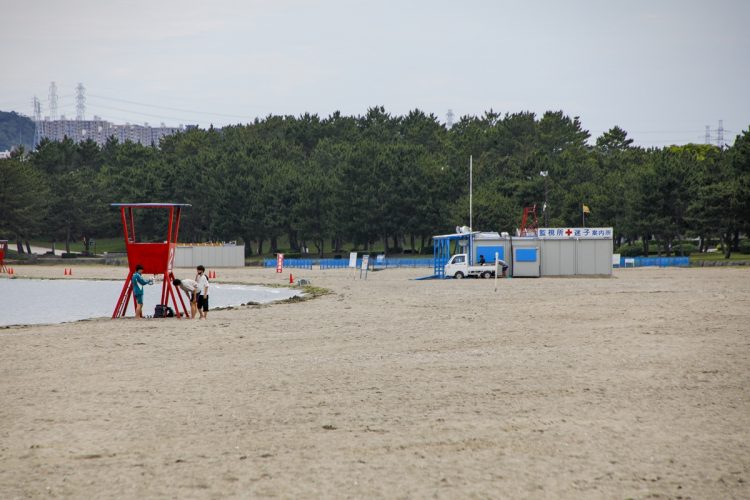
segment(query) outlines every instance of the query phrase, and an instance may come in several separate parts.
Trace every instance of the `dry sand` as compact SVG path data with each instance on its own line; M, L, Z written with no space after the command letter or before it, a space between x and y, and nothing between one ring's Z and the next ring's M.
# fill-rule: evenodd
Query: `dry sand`
M48 497L105 498L342 497L437 498L750 498L750 268L619 269L611 279L499 279L497 293L488 280L412 281L426 270L388 270L369 274L368 280L355 280L349 271L292 271L333 293L304 302L210 312L208 321L103 319L66 324L0 329L0 497L5 498ZM218 281L283 284L289 274L250 268L218 271ZM124 277L124 268L78 267L76 277ZM18 267L20 276L58 276L61 267Z

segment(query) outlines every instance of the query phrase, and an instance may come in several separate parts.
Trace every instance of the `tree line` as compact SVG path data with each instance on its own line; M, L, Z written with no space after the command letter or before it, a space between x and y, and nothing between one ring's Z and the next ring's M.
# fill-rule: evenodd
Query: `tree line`
M328 243L337 251L347 245L366 250L380 240L390 249L418 251L430 245L430 236L453 232L456 225L468 225L469 199L469 157L473 157L473 224L475 229L513 232L519 225L524 207L537 204L540 223L555 227L581 226L582 204L590 208L586 226L613 226L617 243L638 243L646 253L655 240L667 253L676 241L693 238L720 240L728 258L750 226L750 128L738 136L731 148L699 144L646 149L634 146L626 131L616 126L592 141L578 118L551 111L539 116L530 112L502 114L490 111L481 116L464 116L449 129L432 115L415 109L402 117L389 114L383 107L372 107L362 116L329 115L269 116L251 123L215 129L194 129L164 138L157 147L110 139L102 148L92 141L42 141L31 153L20 149L10 160L0 161L0 237L14 240L22 253L24 240L43 238L65 243L121 235L119 213L109 205L118 202L173 202L193 205L183 212L180 241L242 240L249 255L275 252L283 240L294 252L306 247L320 255ZM162 238L166 231L146 213L139 223L144 238Z

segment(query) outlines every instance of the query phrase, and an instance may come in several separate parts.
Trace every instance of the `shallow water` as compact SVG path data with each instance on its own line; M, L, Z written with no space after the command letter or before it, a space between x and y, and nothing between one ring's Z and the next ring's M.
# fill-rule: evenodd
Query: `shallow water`
M111 317L123 286L123 281L12 279L0 279L0 298L2 305L0 316L0 326L27 324L37 324L58 323L100 317ZM210 308L233 306L250 302L265 303L286 299L300 294L301 292L284 288L274 288L246 285L218 284L214 282L210 286ZM161 295L161 282L154 285L145 287L143 311L145 315L152 315ZM134 316L133 307L131 298L126 316Z

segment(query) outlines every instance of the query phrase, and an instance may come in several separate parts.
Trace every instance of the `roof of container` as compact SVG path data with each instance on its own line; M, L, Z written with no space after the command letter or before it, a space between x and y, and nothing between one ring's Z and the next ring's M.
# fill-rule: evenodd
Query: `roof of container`
M497 232L479 232L474 234L474 240L496 240L501 238L500 234Z
M496 232L487 232L476 231L472 232L462 233L457 233L442 235L433 236L433 239L445 239L452 240L469 238L471 236L475 240L494 240L501 239L500 233Z

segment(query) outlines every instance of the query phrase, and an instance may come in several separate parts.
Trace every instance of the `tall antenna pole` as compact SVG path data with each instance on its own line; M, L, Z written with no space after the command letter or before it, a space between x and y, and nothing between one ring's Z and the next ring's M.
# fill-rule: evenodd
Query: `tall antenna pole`
M543 208L544 220L544 226L549 228L548 219L548 178L549 170L540 171L540 175L544 178L544 204Z
M473 231L473 215L472 211L473 201L473 157L474 156L470 155L470 176L469 181L470 199L469 216L470 218L469 223L469 227L470 231Z
M81 121L85 120L85 88L82 83L79 83L76 88L76 120Z
M48 101L49 99L49 109L50 117L49 115L50 120L57 120L57 87L54 81L50 83L49 90Z

